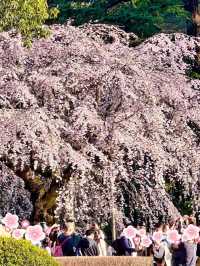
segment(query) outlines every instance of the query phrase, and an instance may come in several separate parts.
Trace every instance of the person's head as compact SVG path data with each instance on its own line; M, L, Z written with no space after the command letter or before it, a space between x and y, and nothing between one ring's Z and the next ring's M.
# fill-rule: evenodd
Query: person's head
M159 241L154 241L154 246L155 248L159 248L161 244L161 242Z
M125 217L124 219L123 217L123 223L125 227L127 227L131 225L132 224L129 218Z
M99 230L100 229L98 224L94 222L93 222L90 227L92 230Z
M98 240L99 242L101 238L102 238L99 230L94 230L94 240L98 242Z
M92 229L88 229L90 230L87 230L85 234L87 238L93 239L93 241L95 237L95 233L96 231Z
M54 224L51 228L51 232L53 233L54 232L59 232L60 230L60 225L58 224Z
M61 227L57 226L54 225L51 229L50 234L49 232L49 237L52 242L55 242L58 236L59 230L60 232L60 228Z
M75 231L75 227L74 222L68 222L64 224L63 227L63 228L65 235L72 235Z
M163 225L164 224L158 223L156 226L156 227L155 231L159 232L157 231L162 231Z
M49 246L50 241L49 237L46 237L42 242L42 247L45 248Z
M171 246L173 250L178 250L180 247L180 242L174 242L176 243L172 243Z
M190 224L194 224L195 225L196 224L196 220L195 217L191 216L188 218L188 223Z
M167 224L163 224L162 228L162 232L165 233L169 230L169 225Z
M169 229L174 229L175 225L175 222L172 218L169 222Z

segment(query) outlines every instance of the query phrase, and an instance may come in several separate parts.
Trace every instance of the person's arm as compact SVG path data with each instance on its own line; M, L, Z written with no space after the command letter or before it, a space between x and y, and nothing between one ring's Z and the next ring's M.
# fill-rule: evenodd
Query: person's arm
M100 256L100 251L97 245L96 246L96 256Z
M82 244L82 240L80 240L77 246L76 251L76 255L79 256L84 256L82 254L82 250L81 249L82 245L80 244Z

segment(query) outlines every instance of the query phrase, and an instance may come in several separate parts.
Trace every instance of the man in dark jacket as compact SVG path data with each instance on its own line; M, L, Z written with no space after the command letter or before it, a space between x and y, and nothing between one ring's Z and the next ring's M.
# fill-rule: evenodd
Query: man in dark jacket
M78 247L78 251L79 250L81 255L84 256L99 256L99 250L97 244L94 239L95 234L95 230L90 229L92 230L86 230L86 237L80 240Z
M131 256L131 255L134 251L135 250L133 246L132 245L130 240L124 236L120 236L122 237L116 239L112 244L113 249L114 247L115 252L114 256Z
M181 242L177 244L173 244L171 245L172 257L172 266L186 266L186 251L185 246L183 242Z

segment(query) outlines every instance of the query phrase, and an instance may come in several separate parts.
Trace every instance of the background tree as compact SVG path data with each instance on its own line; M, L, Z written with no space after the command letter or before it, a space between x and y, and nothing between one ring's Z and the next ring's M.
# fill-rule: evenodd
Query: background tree
M33 37L46 36L48 32L42 25L49 16L48 11L48 6L46 0L25 0L27 1L21 0L0 0L0 31L14 29L19 32L24 36L25 44L29 45Z
M162 31L175 31L179 30L183 31L185 28L185 20L189 13L184 8L184 4L182 0L129 0L109 0L87 1L76 1L54 0L49 0L49 6L56 6L60 10L60 14L58 18L59 22L63 23L69 18L73 18L75 25L80 25L87 22L104 23L113 24L121 26L127 31L131 31L144 38Z

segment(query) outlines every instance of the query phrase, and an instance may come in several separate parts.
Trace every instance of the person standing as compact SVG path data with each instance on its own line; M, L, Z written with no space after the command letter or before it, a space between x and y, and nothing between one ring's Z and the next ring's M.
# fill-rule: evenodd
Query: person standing
M100 254L97 243L96 242L94 239L95 235L95 231L91 229L90 229L86 231L86 237L82 238L79 243L77 249L78 247L79 252L81 256L99 256Z
M197 243L194 242L196 241L190 240L184 243L184 244L186 251L186 266L196 266L197 258Z
M169 225L167 224L163 224L162 229L163 234L163 238L162 238L161 242L164 247L165 253L164 251L165 255L164 253L164 259L166 266L172 266L172 258L171 247L170 243L167 239L167 233L169 229Z
M183 242L178 242L180 243L175 243L171 245L172 255L172 266L186 266L186 250Z
M153 245L153 266L164 266L165 262L164 260L165 250L164 245L161 244L163 243L156 241L155 241Z
M127 237L122 234L120 237L115 240L112 244L112 246L115 251L114 255L117 256L132 256L132 254L135 250L135 248L134 248L132 243Z
M75 233L75 227L73 222L67 222L63 227L64 232L58 237L58 241L60 244L62 248L63 256L77 256L77 247L81 239L81 237L80 235Z
M107 256L107 245L104 239L104 235L102 235L100 230L96 230L95 233L94 240L96 241L100 254L100 256Z
M100 256L106 256L108 255L107 248L107 244L106 244L104 232L102 231L100 227L97 223L93 222L90 227L90 229L95 231L95 235L94 239L96 242L98 246L100 254Z

